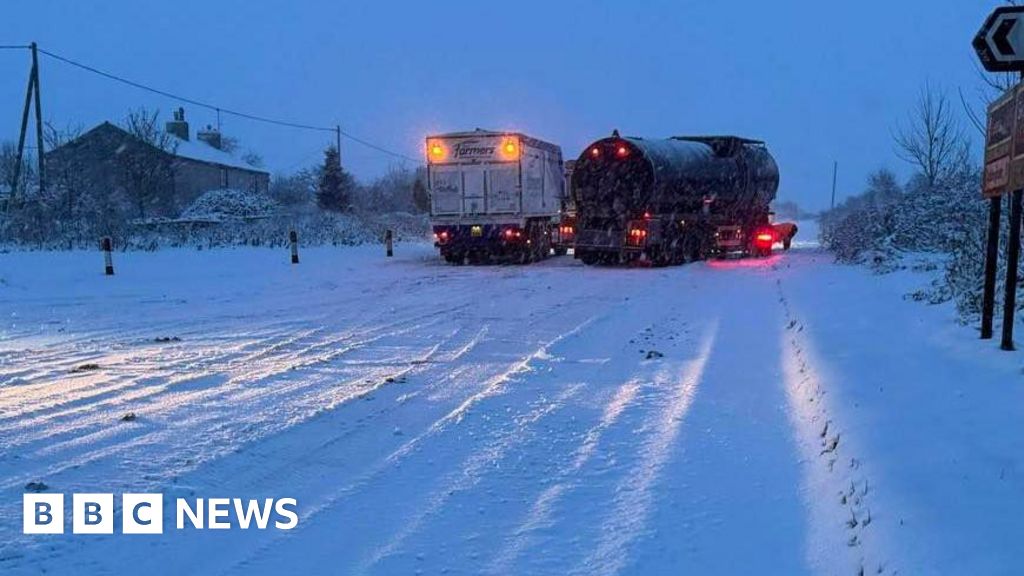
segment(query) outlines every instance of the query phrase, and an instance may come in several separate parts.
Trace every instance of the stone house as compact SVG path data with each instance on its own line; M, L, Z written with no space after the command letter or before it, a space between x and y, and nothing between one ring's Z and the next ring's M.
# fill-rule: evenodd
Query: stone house
M156 203L152 216L176 217L177 212L208 191L227 188L265 194L269 187L270 174L266 171L252 166L222 149L222 136L217 130L209 128L199 131L193 140L183 109L178 108L172 121L166 123L165 130L170 137L167 151L149 145L115 124L104 122L71 141L47 153L45 157L48 172L73 171L74 180L81 189L110 191L118 189L120 172L118 158L128 151L142 148L168 162L170 169L169 177L153 185L159 196L170 196Z

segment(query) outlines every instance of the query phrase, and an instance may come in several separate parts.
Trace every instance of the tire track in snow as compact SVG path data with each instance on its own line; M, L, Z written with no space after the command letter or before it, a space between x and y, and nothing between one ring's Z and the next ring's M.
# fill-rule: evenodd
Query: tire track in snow
M247 478L247 486L260 486L263 480L272 479L279 482L290 474L303 469L308 465L315 465L325 452L346 439L360 429L358 425L376 420L399 409L409 394L418 395L420 391L399 395L394 403L385 403L383 407L371 411L355 420L356 427L330 437L314 445L305 446L302 452L285 455L280 453L274 458L267 458L274 465L268 464L260 468L260 474ZM456 330L440 341L425 355L415 359L403 368L389 374L395 378L424 376L434 369L440 369L449 362L455 362L471 352L483 339L488 331L486 325L454 350L443 352L444 347L455 340L462 331ZM355 399L361 398L380 390L387 381L378 378L378 384L370 388L362 389L353 397L347 397L341 401L334 399L317 410L318 413L333 410L340 404ZM436 381L432 381L426 388L437 386Z
M603 433L617 422L623 411L634 402L640 385L636 380L621 385L605 408L598 423L587 431L581 444L573 453L569 465L559 472L555 482L544 490L533 503L524 522L512 533L512 540L497 554L486 572L496 574L509 574L511 566L525 549L533 543L535 531L550 522L554 508L562 495L573 488L572 477L579 472L596 452L599 446Z
M303 526L309 526L319 516L334 508L403 462L421 443L446 431L449 425L458 421L459 416L464 416L470 407L484 399L501 393L504 386L516 376L530 371L534 362L551 357L550 351L552 347L572 335L577 334L600 318L600 316L590 316L567 331L561 333L543 343L530 353L509 365L499 372L486 380L481 389L429 424L424 432L402 443L370 468L342 487L326 495L302 510ZM277 535L250 553L233 562L234 569L243 568L252 561L268 554L282 538ZM338 436L325 443L323 447L340 442L344 437Z
M65 436L73 435L69 440L50 444L46 447L46 455L53 463L32 469L2 480L1 489L11 488L27 481L54 475L70 468L80 467L91 462L128 451L139 446L166 441L181 436L181 427L198 428L206 427L206 435L217 432L209 427L226 416L235 416L241 413L251 415L259 410L257 404L247 410L238 408L237 402L253 403L257 399L287 397L302 389L316 388L321 385L320 380L309 378L298 379L290 385L258 386L259 382L246 382L246 388L228 385L239 382L239 378L231 378L222 386L198 389L176 394L166 386L143 392L141 396L130 399L136 402L142 398L158 400L168 392L172 394L154 405L137 408L143 416L150 412L163 414L166 420L174 410L202 403L208 406L224 403L230 408L223 410L204 410L197 415L141 434L130 440L101 446L94 450L82 453L82 445L88 443L94 445L102 440L123 435L125 430L115 424L85 436L70 434L77 430L109 421L110 416L102 413L60 432ZM433 310L429 313L383 325L380 333L367 336L329 354L331 360L384 338L414 331L422 328L424 324L408 324L409 320L415 321L429 318L428 323L438 323L448 311ZM271 377L292 372L291 364L281 366ZM45 427L46 433L39 441L53 441L54 433L51 427ZM59 457L65 451L74 451L77 456L68 460ZM367 374L360 374L345 383L351 385L365 378ZM289 406L277 402L272 410L278 413ZM314 363L329 361L318 357ZM290 424L286 418L281 418L281 423Z
M193 364L210 364L232 359L243 354L247 347L261 347L288 332L283 330L264 334L254 338L249 335L237 336L229 343L213 339L190 341L175 346L159 345L149 341L144 342L149 349L139 347L143 342L110 346L82 351L63 346L52 355L41 356L27 351L21 362L35 365L27 370L26 381L16 386L0 388L0 410L17 415L18 419L34 412L41 412L86 398L91 394L100 394L110 390L101 386L106 381L96 381L97 374L131 375L128 365L144 362L158 363L174 353L173 362L163 362L159 365L179 364L174 368L182 368L182 364L191 369L197 367ZM75 373L75 368L87 363L100 365L99 371ZM46 367L41 370L32 370L39 367Z
M816 364L821 363L812 352L803 324L792 311L781 281L777 279L778 300L785 313L786 326L782 332L783 356L781 360L791 423L796 435L796 442L804 456L810 530L808 536L808 562L819 573L836 574L841 561L846 574L854 576L895 574L877 543L871 506L871 483L859 449L839 420L840 415L828 399L825 379Z
M460 468L448 474L442 482L440 487L429 496L425 505L403 523L402 528L390 538L388 542L374 551L366 561L355 570L357 574L365 573L399 550L404 542L419 530L428 519L439 512L452 497L475 486L484 474L490 470L515 446L525 442L535 433L530 427L549 414L559 409L583 388L583 384L577 383L564 388L552 400L542 399L527 413L514 419L511 424L482 450L472 453Z
M268 353L308 339L288 336L279 342L268 336L257 342L247 342L242 348L257 346L257 351L247 354L225 353L219 346L199 352L206 373L199 377L225 376L223 386L215 390L187 385L196 380L196 364L189 358L177 364L162 363L159 355L150 362L164 366L164 375L171 375L165 382L160 380L161 375L150 374L103 390L103 398L95 398L99 391L94 396L68 397L65 390L63 404L71 404L70 410L48 414L49 418L33 418L26 422L25 415L32 415L34 411L20 412L14 422L17 428L43 429L43 425L52 426L59 416L86 411L93 412L109 406L135 403L165 394L175 394L182 391L180 385L185 384L187 394L180 400L191 401L206 399L205 394L213 394L243 384L252 385L290 371L330 362L339 357L389 336L400 335L422 327L422 325L408 323L450 312L446 311L436 311L423 315L419 315L368 328L354 327L326 339L314 339L297 350L275 355ZM109 371L121 372L124 362L103 361L100 368ZM322 327L306 331L307 336L325 333L329 328ZM122 393L138 384L151 381L152 385L147 385L135 392ZM5 430L4 419L0 418L0 430ZM84 402L90 399L100 400L89 405ZM98 423L94 420L80 423L85 425ZM186 377L173 377L179 373L185 373ZM52 440L52 431L44 437ZM253 363L262 359L266 360L264 364Z
M657 417L655 430L645 438L638 450L639 464L616 488L610 516L603 521L595 549L570 573L575 574L610 576L620 573L627 563L629 547L644 530L650 514L655 496L654 489L663 468L670 458L682 424L696 394L717 337L717 322L709 328L702 340L697 358L688 362L678 371L667 366L654 375L654 384L671 388L665 398L666 404Z
M228 337L210 336L196 340L186 337L182 342L171 345L157 344L151 340L117 344L115 350L91 351L84 357L64 348L59 353L67 358L62 367L37 376L43 381L20 386L8 395L0 388L0 411L13 413L11 417L0 417L0 431L6 431L11 423L18 427L25 427L26 417L57 416L94 409L99 401L112 397L140 383L160 383L161 378L168 379L167 385L194 380L199 372L200 377L221 373L235 366L245 366L269 349L277 348L283 342L312 335L324 329L299 330L299 337L293 334L303 322L275 323L276 328L253 331ZM84 363L94 363L100 365L96 372L74 373L73 369ZM31 422L33 428L40 427L46 420L35 420ZM47 364L46 360L32 357L31 362ZM157 370L146 372L156 365ZM11 401L23 402L12 405ZM140 371L146 374L139 378Z
M591 317L539 347L532 353L513 364L510 368L488 380L479 391L471 395L452 410L436 421L424 432L413 439L386 459L385 464L397 462L411 452L424 440L443 431L449 425L459 423L471 409L475 405L484 400L501 393L507 383L520 374L530 371L534 362L551 358L550 350L554 346L568 338L578 334L587 327L593 324L598 316Z

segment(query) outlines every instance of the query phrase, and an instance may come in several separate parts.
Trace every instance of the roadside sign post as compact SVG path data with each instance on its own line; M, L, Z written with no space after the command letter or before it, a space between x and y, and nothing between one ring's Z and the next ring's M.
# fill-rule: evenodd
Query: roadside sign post
M1013 333L1015 318L1018 268L1021 248L1022 200L1024 193L1024 82L1011 88L988 108L986 143L983 176L983 195L990 203L982 308L981 339L992 339L1001 213L1001 201L1004 194L1010 193L1009 232L1001 346L1002 350L1014 350ZM972 42L983 68L992 72L1020 72L1024 79L1024 7L1008 6L998 8L988 17Z
M1000 197L990 198L989 221L985 265L982 307L981 339L991 339L993 335L993 322L997 276L998 251L1001 219L1001 210L1002 202Z
M1010 225L1008 244L1006 279L1006 289L1004 297L1004 307L1001 349L1008 351L1014 350L1013 330L1015 320L1016 298L1018 267L1021 245L1022 203L1022 197L1024 190L1016 189L1011 196Z

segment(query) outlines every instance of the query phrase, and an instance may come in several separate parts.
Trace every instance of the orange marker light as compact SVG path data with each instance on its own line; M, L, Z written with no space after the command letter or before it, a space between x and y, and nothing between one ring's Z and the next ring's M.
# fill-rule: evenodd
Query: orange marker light
M620 145L617 149L616 152L617 156L622 157L626 157L629 153L628 148Z
M507 138L503 140L499 150L501 157L506 160L515 160L519 159L519 153L520 153L518 141L514 138Z
M597 147L593 147L590 152L593 157L596 157L600 155L600 151Z

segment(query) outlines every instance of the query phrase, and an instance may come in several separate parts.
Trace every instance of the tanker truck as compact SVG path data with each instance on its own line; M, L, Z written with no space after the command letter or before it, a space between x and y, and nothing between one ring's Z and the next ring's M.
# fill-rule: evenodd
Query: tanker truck
M679 136L662 139L620 137L616 130L611 137L599 140L584 149L575 165L571 187L572 200L576 210L575 257L587 264L610 264L632 262L661 266L730 255L762 257L769 255L777 237L769 221L769 205L775 197L779 182L778 167L763 142L734 136Z

